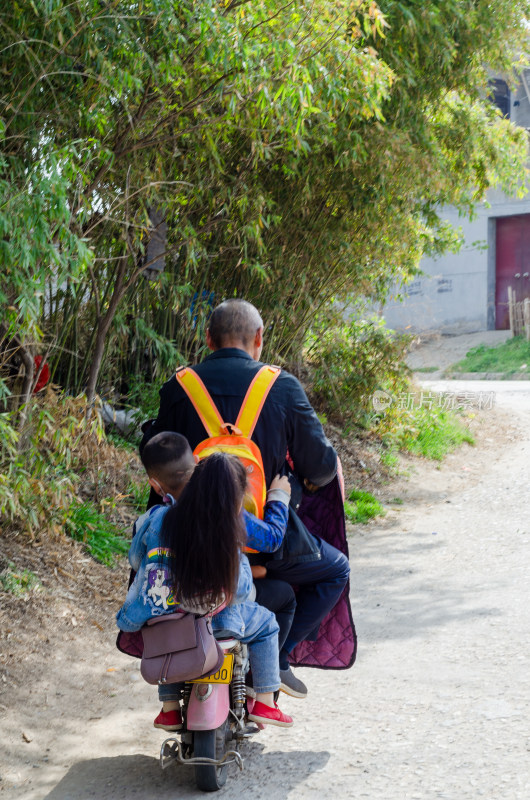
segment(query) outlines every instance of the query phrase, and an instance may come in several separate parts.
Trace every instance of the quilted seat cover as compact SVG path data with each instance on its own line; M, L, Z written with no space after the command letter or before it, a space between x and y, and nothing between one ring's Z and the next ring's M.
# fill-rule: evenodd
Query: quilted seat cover
M337 604L322 622L315 641L305 641L296 646L290 657L291 665L331 669L346 669L352 666L356 659L357 639L349 598L349 581ZM313 495L305 494L297 514L310 531L341 551L349 557L342 495L339 478L335 477L333 481Z

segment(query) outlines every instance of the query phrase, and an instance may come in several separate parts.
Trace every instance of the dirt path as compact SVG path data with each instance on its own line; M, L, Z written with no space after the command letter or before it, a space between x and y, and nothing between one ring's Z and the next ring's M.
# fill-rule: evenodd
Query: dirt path
M353 609L359 636L359 659L352 670L344 672L299 671L310 687L310 701L284 699L282 705L297 720L292 732L268 729L245 747L245 772L232 774L218 797L234 800L248 791L253 798L320 800L324 797L396 800L447 798L451 800L527 800L529 783L528 734L530 600L528 582L530 524L527 513L530 478L530 393L519 385L517 397L506 396L476 421L478 445L449 456L442 466L410 461L408 478L396 481L382 490L390 511L382 521L350 530ZM28 608L28 662L13 663L1 674L0 799L49 800L198 798L191 771L173 768L161 773L156 758L163 735L150 726L157 709L154 690L142 683L136 663L115 651L112 615L116 605L112 591L92 617L90 603L75 610L66 590L52 602ZM2 654L22 633L3 623Z
M491 347L499 345L511 337L511 331L498 331L494 330L458 335L450 335L433 332L422 334L415 338L412 348L406 360L412 371L419 371L418 376L423 371L428 370L433 377L441 378L444 370L465 357L468 351L480 345Z

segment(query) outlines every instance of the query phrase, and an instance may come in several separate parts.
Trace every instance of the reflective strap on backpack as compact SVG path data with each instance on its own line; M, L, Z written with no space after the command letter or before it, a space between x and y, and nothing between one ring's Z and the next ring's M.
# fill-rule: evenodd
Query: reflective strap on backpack
M176 378L186 393L202 422L209 437L217 436L231 427L224 422L205 385L195 371L189 368L182 368L176 371ZM279 367L264 365L254 377L247 391L234 427L244 436L251 437L265 401L271 388L281 371Z
M269 392L281 371L279 367L275 367L266 365L260 369L253 379L248 389L244 399L237 419L235 425L241 431L242 435L251 438L263 406Z
M189 368L180 368L176 373L175 377L186 393L202 422L209 437L217 436L221 434L224 424L215 404L212 399L207 389L202 381L195 371Z

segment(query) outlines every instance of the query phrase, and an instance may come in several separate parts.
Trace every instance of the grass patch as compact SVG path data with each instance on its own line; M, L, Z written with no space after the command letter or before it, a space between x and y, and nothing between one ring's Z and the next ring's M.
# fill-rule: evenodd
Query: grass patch
M380 462L392 475L398 472L399 459L396 446L388 442L384 444L390 445L382 449L380 455Z
M34 573L26 569L17 569L13 562L8 562L6 567L0 573L0 590L14 595L20 597L25 596L26 594L40 585L38 578Z
M514 337L499 345L492 347L481 345L469 351L464 359L453 365L449 370L455 372L494 372L512 374L517 372L530 373L530 344L523 336Z
M422 367L416 368L412 371L422 373L431 373L439 371L440 368L436 366L425 366L427 367Z
M105 433L106 440L117 448L125 451L129 453L138 453L138 445L136 441L138 437L134 434L127 436L116 428L114 428Z
M434 460L442 460L446 454L450 452L463 443L474 445L475 441L473 435L456 414L436 407L431 409L422 407L409 412L397 423L393 429L384 435L383 440L391 449L393 446L405 451Z
M377 516L384 516L386 512L380 502L374 496L367 492L353 489L350 493L344 505L346 518L353 523L365 523Z
M69 517L65 520L65 532L73 539L83 543L91 556L96 560L110 567L115 566L116 556L127 554L130 544L128 540L124 538L117 527L111 522L105 514L100 511L94 503L89 502L71 505Z
M404 500L402 498L396 497L389 502L394 505L400 505L400 506L404 504Z
M150 485L145 481L144 483L140 484L132 482L128 488L127 493L130 498L130 503L139 514L143 514L145 512L150 493Z

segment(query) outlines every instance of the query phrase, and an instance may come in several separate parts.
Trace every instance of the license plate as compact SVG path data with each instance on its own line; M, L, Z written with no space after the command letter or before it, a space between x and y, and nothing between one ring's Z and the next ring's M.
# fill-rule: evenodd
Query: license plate
M208 683L229 684L232 679L234 655L230 653L225 655L223 663L219 670L214 674L204 678L199 678L189 682L193 683Z

